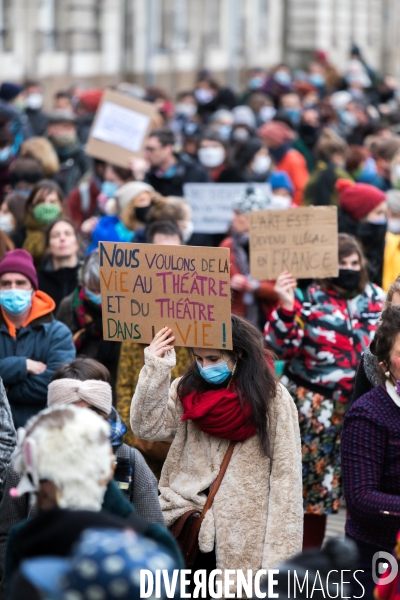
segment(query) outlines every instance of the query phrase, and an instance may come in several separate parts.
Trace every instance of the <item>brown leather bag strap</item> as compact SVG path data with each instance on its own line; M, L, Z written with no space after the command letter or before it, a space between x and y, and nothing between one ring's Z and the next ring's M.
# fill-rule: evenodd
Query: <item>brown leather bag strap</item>
M203 520L207 512L212 505L213 501L222 481L232 456L234 448L237 442L231 440L221 465L219 473L216 479L210 488L210 492L208 496L205 504L202 510L200 517L196 523L196 530L199 531Z

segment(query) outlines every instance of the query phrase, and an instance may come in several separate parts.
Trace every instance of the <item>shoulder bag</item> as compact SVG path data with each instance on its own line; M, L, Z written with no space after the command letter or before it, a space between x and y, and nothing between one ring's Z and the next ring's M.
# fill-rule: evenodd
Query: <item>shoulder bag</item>
M186 512L170 527L170 531L175 538L180 548L187 566L192 567L199 551L198 538L201 525L207 512L212 505L215 496L219 488L228 466L236 443L235 441L231 441L228 448L221 465L219 473L216 479L210 488L210 492L201 513L197 509L193 509Z

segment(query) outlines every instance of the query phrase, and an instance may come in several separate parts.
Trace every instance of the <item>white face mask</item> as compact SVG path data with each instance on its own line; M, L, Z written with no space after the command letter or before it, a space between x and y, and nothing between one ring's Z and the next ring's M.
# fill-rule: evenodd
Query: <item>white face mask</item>
M199 104L207 104L212 101L213 97L213 93L209 90L204 88L200 88L195 90L194 95L196 99Z
M186 221L184 224L184 228L182 232L182 238L184 243L186 244L190 239L191 238L194 231L194 225L193 221Z
M291 199L284 196L276 195L272 193L271 198L270 196L271 203L271 207L274 209L280 210L284 210L289 208L291 204Z
M257 156L256 156L252 164L252 169L254 173L259 174L266 173L269 169L271 165L271 157L268 155L259 155Z
M14 227L12 215L8 214L0 214L0 231L2 231L6 233L11 233L14 229Z
M276 113L276 109L272 106L265 106L261 108L259 112L259 116L263 122L267 122L271 120L275 115Z
M400 164L396 164L394 167L394 173L397 180L400 180Z
M387 224L388 231L394 234L400 234L400 218L389 218Z
M183 103L178 103L175 110L176 114L182 116L189 118L193 117L196 113L197 111L197 107L195 104Z
M237 127L237 128L233 130L232 135L233 140L236 141L247 141L250 137L250 133L246 128L242 127Z
M38 110L42 107L43 103L43 95L40 93L32 93L27 96L25 102L26 107L33 110Z
M199 149L198 153L198 157L201 164L208 168L214 168L221 165L224 161L225 155L224 149L220 147L205 147Z

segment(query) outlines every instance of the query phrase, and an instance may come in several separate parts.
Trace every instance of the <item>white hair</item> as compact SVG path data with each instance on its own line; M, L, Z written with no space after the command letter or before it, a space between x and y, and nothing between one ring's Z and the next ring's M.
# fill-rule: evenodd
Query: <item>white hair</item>
M110 428L108 422L91 410L70 405L59 405L42 411L28 422L27 427L18 431L19 439L14 459L14 468L22 476L20 485L24 492L38 489L40 480L48 480L54 483L58 491L57 502L61 508L100 510L108 482L112 474L112 466L114 459L110 443ZM31 484L31 490L27 490L24 480L28 479Z
M98 288L100 285L100 274L99 257L99 253L97 249L88 255L82 267L81 275L82 283L85 286L91 288Z

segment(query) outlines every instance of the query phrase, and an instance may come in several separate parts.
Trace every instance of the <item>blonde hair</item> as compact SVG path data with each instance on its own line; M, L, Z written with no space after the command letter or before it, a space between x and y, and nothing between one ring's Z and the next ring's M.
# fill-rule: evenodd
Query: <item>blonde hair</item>
M147 190L143 190L137 194L128 205L123 208L120 214L120 219L128 229L132 231L136 231L137 229L142 228L145 224L137 220L135 212L136 206L136 198ZM165 198L158 193L154 191L155 192L148 192L151 196L150 204L151 208L149 212L154 210L158 211L163 209L162 208L166 203Z
M45 137L32 137L22 143L21 147L20 156L27 158L33 158L39 161L43 168L44 172L44 177L48 178L58 173L60 169L60 165L58 157L51 143Z

